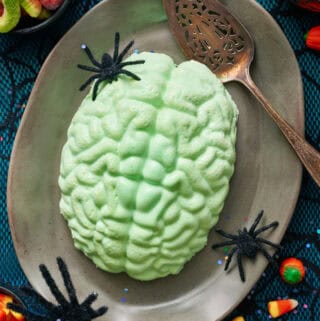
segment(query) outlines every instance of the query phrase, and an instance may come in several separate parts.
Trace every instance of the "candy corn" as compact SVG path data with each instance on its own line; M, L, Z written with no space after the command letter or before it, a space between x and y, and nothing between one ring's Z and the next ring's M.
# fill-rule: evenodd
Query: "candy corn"
M242 316L238 316L231 321L245 321L244 317Z
M307 47L308 47L315 50L320 50L320 26L318 26L313 28L305 35L305 39Z
M288 300L284 300L270 301L268 304L268 311L270 315L274 318L277 318L295 309L298 305L298 301L297 301L293 299L286 299Z

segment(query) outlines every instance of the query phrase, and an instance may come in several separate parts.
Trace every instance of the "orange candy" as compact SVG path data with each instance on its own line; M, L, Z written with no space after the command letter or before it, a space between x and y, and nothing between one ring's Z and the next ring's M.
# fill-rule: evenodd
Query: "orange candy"
M24 316L21 314L13 311L7 308L7 304L9 303L13 303L13 299L11 296L1 293L0 294L0 321L24 321Z
M311 49L318 50L320 50L320 26L316 26L309 30L309 32L305 35L305 39L307 47Z
M283 261L282 261L279 272L280 272L280 275L284 282L285 282L289 284L295 284L299 283L304 279L305 275L305 268L302 261L298 259L291 257L292 258L288 258Z
M245 321L244 317L242 316L238 316L231 321Z
M7 303L11 303L13 302L13 298L12 297L2 293L0 293L0 308L6 308Z
M297 301L293 299L286 299L288 300L284 300L270 301L268 304L268 311L270 315L274 318L277 318L295 309L298 305L298 301Z
M2 310L0 310L0 321L6 321L7 317L6 313Z
M307 9L316 12L320 12L320 4L318 0L298 0L297 3L297 5L305 9Z
M24 316L20 313L10 310L9 309L11 316L12 314L12 316L14 320L12 321L24 321Z

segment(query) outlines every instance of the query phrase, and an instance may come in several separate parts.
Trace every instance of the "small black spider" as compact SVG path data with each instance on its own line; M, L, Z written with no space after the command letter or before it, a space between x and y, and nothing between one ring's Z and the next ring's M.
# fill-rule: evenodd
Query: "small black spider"
M58 304L54 304L48 301L32 288L30 287L23 287L22 291L28 295L36 299L38 304L44 308L47 312L46 315L41 314L37 314L26 308L14 303L12 304L8 304L8 308L23 314L28 321L90 321L95 318L101 316L107 312L108 308L104 306L96 310L91 307L91 304L96 300L98 295L96 293L92 293L81 303L79 303L67 266L62 259L58 256L57 261L69 298L69 302L59 289L55 281L52 277L49 271L45 265L41 264L39 268L51 292L55 298Z
M129 65L143 64L146 61L142 60L139 60L127 62L122 62L123 59L133 45L135 41L131 41L124 49L119 55L119 51L120 35L117 31L115 34L115 44L113 58L108 53L104 53L101 59L101 63L96 60L93 56L92 52L86 45L82 45L82 47L85 51L90 60L95 67L87 66L78 64L78 68L97 73L92 76L80 87L80 91L84 90L92 81L96 80L94 85L92 99L94 100L96 99L99 86L103 81L114 82L112 81L117 81L120 74L124 74L136 80L141 80L138 76L131 72L122 68Z
M246 256L250 258L255 258L259 250L266 257L269 262L275 264L275 260L268 253L261 244L266 244L273 247L277 249L281 249L281 246L273 243L269 241L257 236L261 233L273 227L277 227L279 223L275 221L270 224L260 228L257 231L256 228L260 221L263 215L263 211L261 211L254 222L249 231L245 228L238 231L238 235L234 235L227 233L220 229L216 230L216 232L226 238L231 239L231 241L228 241L217 244L212 245L212 249L229 245L235 245L228 254L224 270L227 270L234 254L237 252L237 262L239 270L240 277L243 282L245 281L245 277L242 262L242 256Z

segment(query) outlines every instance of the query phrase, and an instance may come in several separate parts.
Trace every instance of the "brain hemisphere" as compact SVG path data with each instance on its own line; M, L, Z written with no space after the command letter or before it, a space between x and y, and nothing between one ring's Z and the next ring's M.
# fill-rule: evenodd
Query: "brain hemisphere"
M142 280L150 280L179 272L187 261L206 244L208 232L217 221L229 189L229 181L234 171L237 108L223 86L205 66L193 61L186 62L176 67L168 55L143 53L138 58L146 61L144 65L130 66L130 70L139 75L142 80L138 82L124 77L102 89L95 102L91 102L91 92L85 99L74 117L68 132L68 139L63 149L59 182L62 195L60 205L61 212L68 222L76 247L84 252L101 269L112 272L127 272L131 277ZM136 54L128 59L138 59Z

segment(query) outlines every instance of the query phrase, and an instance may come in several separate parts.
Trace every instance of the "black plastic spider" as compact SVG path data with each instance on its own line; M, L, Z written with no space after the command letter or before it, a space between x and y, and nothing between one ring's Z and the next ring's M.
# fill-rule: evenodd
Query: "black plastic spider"
M101 316L107 312L108 308L104 306L96 310L91 307L91 304L96 300L98 295L95 293L91 293L80 305L76 295L76 291L74 287L67 267L63 260L58 256L57 261L69 298L69 302L64 296L57 286L56 282L52 277L46 266L42 264L39 268L51 292L58 303L58 306L48 301L32 288L28 287L23 287L22 290L28 295L36 299L38 304L47 311L46 315L37 314L22 306L14 303L12 304L8 304L8 308L23 314L27 319L29 321L90 321L95 318Z
M227 233L220 229L216 230L217 233L231 240L217 244L212 245L212 249L229 245L235 245L228 254L224 270L226 271L228 268L232 259L233 255L237 252L237 262L239 270L240 277L243 282L245 281L245 277L242 262L242 256L246 256L250 258L255 258L259 250L266 257L269 262L275 264L275 260L268 253L261 244L266 244L273 247L277 249L281 249L281 246L273 243L269 241L257 236L261 233L273 227L277 227L279 223L275 221L270 224L255 230L260 221L263 215L263 211L261 211L254 222L249 231L245 228L238 231L238 235L234 235Z
M82 45L83 50L84 49L90 60L95 67L87 66L78 64L78 68L88 71L95 72L96 74L92 76L80 87L80 91L84 90L89 84L96 79L93 90L92 100L96 99L99 86L103 81L108 81L110 82L117 81L120 74L124 74L136 80L141 80L138 76L131 72L122 68L129 65L143 64L146 61L142 60L139 60L127 62L122 62L123 59L133 45L135 41L131 41L124 49L119 55L119 51L120 35L117 31L115 34L115 45L113 57L111 57L108 53L104 53L101 59L101 63L96 60L93 56L92 52L86 45Z

